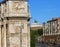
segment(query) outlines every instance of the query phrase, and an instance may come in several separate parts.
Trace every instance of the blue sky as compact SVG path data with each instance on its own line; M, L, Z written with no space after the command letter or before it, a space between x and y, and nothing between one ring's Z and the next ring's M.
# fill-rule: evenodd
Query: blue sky
M53 18L55 18L60 17L60 0L29 0L31 12L32 19L31 17L31 23L35 21L33 20L37 20L41 25L44 21L45 22Z
M53 18L55 18L60 17L60 0L29 0L30 8L32 18L31 19L31 23L35 21L33 20L37 20L41 25L44 21L45 22Z
M2 1L4 0L0 0L0 2Z

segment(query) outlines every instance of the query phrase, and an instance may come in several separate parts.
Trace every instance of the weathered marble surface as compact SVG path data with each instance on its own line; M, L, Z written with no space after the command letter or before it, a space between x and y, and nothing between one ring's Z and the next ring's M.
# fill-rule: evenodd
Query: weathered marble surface
M6 2L1 4L1 15L0 28L0 47L30 47L30 22L29 21L30 17L28 16L30 16L29 7L28 9L28 4L27 0L22 1L24 0L18 1L10 1L12 0L8 1L10 0L6 1Z

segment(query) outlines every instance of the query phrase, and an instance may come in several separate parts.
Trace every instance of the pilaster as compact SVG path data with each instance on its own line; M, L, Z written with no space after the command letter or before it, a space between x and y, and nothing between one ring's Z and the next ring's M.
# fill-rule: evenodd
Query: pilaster
M27 46L30 47L30 22L28 22L27 25L28 33L27 37L28 43L27 41Z
M1 20L0 22L0 47L1 47Z
M6 21L7 22L5 18L3 22L3 27L2 31L3 35L2 33L3 39L3 47L6 47L6 43L7 45L6 40L6 23L7 25Z

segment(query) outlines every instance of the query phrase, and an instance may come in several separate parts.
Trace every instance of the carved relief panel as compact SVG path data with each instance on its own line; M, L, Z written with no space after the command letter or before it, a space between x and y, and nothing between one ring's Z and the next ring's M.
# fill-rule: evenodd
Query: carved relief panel
M8 2L7 3L7 14L5 15L9 16L7 15L12 16L22 16L26 15L28 11L26 10L28 10L27 6L27 2L25 1L10 1Z
M9 33L19 33L20 31L20 26L15 26L14 24L10 24L9 27ZM12 31L11 32L11 30L12 30Z
M18 37L15 36L13 37L9 37L10 45L10 47L20 47L20 37L16 36Z
M20 13L25 12L26 5L25 2L21 1L17 2L13 2L12 5L12 11L15 12Z
M19 25L19 22L17 22L15 23L15 22L11 23L8 25L8 35L7 36L8 36L8 40L7 43L9 43L9 46L8 47L20 47L20 25ZM8 45L8 44L7 45Z
M28 36L26 35L28 35L27 31L28 33L27 28L27 21L23 20L20 20L22 21L15 19L17 20L9 20L8 28L7 33L8 31L7 36L7 44L8 46L6 47L28 47L28 38L27 40Z

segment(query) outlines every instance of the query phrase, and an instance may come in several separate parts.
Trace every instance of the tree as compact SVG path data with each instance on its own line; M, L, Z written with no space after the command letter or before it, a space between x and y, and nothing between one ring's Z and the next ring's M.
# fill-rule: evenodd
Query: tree
M36 38L39 36L41 36L43 33L43 29L39 29L37 30L30 30L30 36L31 40L30 38L31 42L30 40L31 44L30 42L31 46L31 47L35 47Z
M35 19L34 23L38 23L37 19L36 21Z
M30 36L31 40L30 38L31 42L30 40L31 47L35 47L35 32L32 30L30 30Z
M38 29L37 31L39 36L43 35L43 29Z

